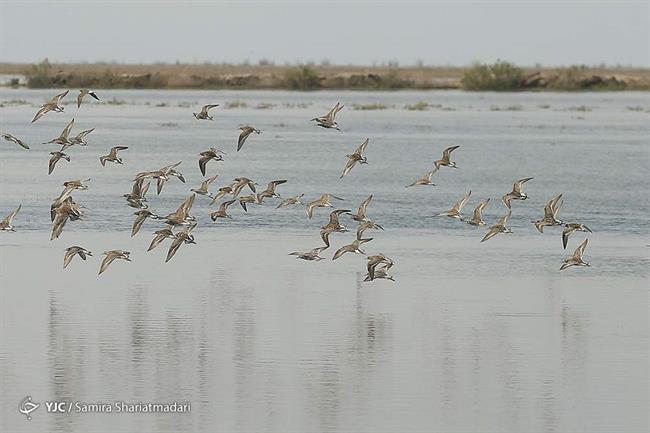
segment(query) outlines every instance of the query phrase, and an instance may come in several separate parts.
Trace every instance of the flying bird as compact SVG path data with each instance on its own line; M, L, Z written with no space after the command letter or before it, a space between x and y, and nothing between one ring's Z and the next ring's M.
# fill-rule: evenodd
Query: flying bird
M135 236L139 231L145 220L149 217L156 217L156 215L147 209L141 209L133 214L137 216L132 226L132 230L131 237Z
M25 142L9 133L4 133L0 134L6 141L12 142L20 146L25 149L30 149L28 145Z
M221 155L223 152L215 148L211 148L207 150L200 153L200 157L198 162L200 170L204 177L206 173L206 166L208 162L212 160L219 161L224 161Z
M529 197L522 190L525 183L534 178L529 177L527 178L523 178L518 180L514 182L512 191L505 194L502 198L503 203L510 209L511 205L510 200L525 200Z
M187 226L179 232L175 233L166 258L165 261L166 262L170 261L179 249L181 245L186 244L196 244L194 236L190 234L192 230L196 227L196 223L191 225Z
M79 246L72 246L67 248L64 257L63 269L65 269L77 254L81 259L85 261L88 256L92 256L92 253L84 248Z
M575 266L589 266L591 265L583 260L583 256L588 243L588 239L585 239L578 247L574 252L574 254L564 260L559 270L563 270L570 267Z
M281 208L293 205L299 204L303 204L301 200L300 200L304 195L305 194L301 194L293 197L289 197L283 200L282 201L276 208Z
M502 217L495 225L491 226L487 234L483 238L480 242L484 242L501 233L513 233L506 225L508 221L511 216L512 212L510 209L507 214Z
M63 98L68 94L69 90L66 90L65 92L58 94L52 98L49 102L43 104L34 117L32 123L36 121L42 117L47 113L51 111L58 112L63 112L65 108L59 105L62 98Z
M193 116L198 120L214 120L214 118L207 113L211 109L219 106L219 104L210 104L202 107L201 111L198 113L193 113Z
M84 97L84 96L88 95L98 101L100 100L94 91L89 89L80 89L80 93L77 97L77 104L78 108L79 108L81 104Z
M476 226L482 226L486 224L482 219L482 213L483 211L490 201L490 197L479 204L475 209L472 218L466 221L468 224Z
M336 115L344 106L337 102L337 104L324 116L311 119L311 121L315 121L318 126L329 129L335 129L341 131L335 119Z
M123 164L123 160L117 156L119 151L128 149L128 146L113 146L108 154L100 157L99 159L103 167L107 161L112 162L116 164Z
M449 210L440 213L434 216L446 216L457 219L463 220L463 216L461 213L462 209L465 205L469 199L471 195L471 191L469 191L467 195L466 195Z
M117 250L109 250L111 251L106 251L102 254L106 256L105 257L102 262L100 268L98 275L102 274L109 266L114 260L119 259L127 261L131 261L130 256L129 258L130 253L129 251Z
M346 155L348 161L345 166L341 175L340 178L342 178L351 171L351 170L357 163L362 164L367 164L367 158L363 154L369 142L369 138L366 138L365 141L360 144L352 154Z
M66 154L60 151L56 151L54 152L50 152L51 157L48 164L48 175L49 175L54 171L55 167L59 160L63 159L67 161L68 162L70 162L70 157Z
M230 219L232 218L227 212L227 208L235 202L237 200L232 200L226 201L220 204L220 206L218 210L214 212L210 213L210 216L212 220L213 221L217 222L215 221L219 218L226 218Z
M457 145L446 148L443 152L442 158L433 162L436 169L438 169L442 166L454 168L458 168L455 162L450 161L451 153L459 147L461 147Z
M428 172L422 177L411 184L406 186L407 188L410 187L418 185L423 185L436 186L436 184L432 183L432 178L433 174L437 172L439 168L434 168L434 169Z
M22 205L20 203L18 207L18 208L12 212L1 221L0 222L0 231L10 231L14 232L15 230L12 224L12 222L15 217L21 209Z
M245 126L238 128L242 131L240 134L238 138L238 142L237 151L240 151L248 137L253 133L255 133L259 135L261 132L260 130L250 126Z
M212 196L209 192L208 189L211 183L215 181L218 177L218 174L214 176L206 179L202 181L201 186L197 189L193 188L189 190L196 193L196 194L208 196L208 197L212 198Z
M533 223L539 232L542 233L545 226L550 226L561 225L562 221L558 220L557 216L563 203L561 193L547 202L544 208L544 217L541 219L533 222Z
M292 252L288 255L293 255L300 259L308 261L319 261L325 259L319 255L320 253L328 248L328 245L323 247L318 247L308 251L300 252Z
M585 225L581 223L567 223L562 233L562 238L563 248L566 249L570 235L577 231L593 233L591 229Z
M336 260L344 254L347 253L364 254L365 256L365 252L360 248L363 244L373 240L373 238L367 238L365 239L355 239L351 244L345 245L338 249L333 256L332 260Z
M324 193L321 197L309 203L308 203L306 212L310 220L312 218L314 209L317 207L334 207L330 201L333 198L339 200L344 200L341 198L328 193Z

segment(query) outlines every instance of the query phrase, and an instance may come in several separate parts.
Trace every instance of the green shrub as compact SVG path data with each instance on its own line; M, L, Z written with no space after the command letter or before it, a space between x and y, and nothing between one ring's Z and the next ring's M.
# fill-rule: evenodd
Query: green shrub
M519 89L524 78L522 69L509 62L498 60L492 65L484 64L476 64L465 72L461 81L463 88L467 90L484 91L488 90L497 91L505 91Z
M303 65L296 68L288 70L285 74L284 80L289 88L293 90L312 90L320 88L320 83L321 79L316 70L308 65Z

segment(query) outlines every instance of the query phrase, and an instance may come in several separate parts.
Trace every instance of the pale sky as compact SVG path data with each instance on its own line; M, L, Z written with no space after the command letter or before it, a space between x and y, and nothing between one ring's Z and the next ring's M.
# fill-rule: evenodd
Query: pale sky
M129 63L176 62L256 62L261 59L269 59L278 63L321 62L324 58L335 64L369 64L394 61L407 66L421 60L426 64L445 65L466 65L476 61L491 62L498 58L524 65L610 64L650 66L650 1L498 1L363 2L359 1L243 2L189 2L45 1L37 2L0 0L0 62L37 62L46 57L55 62L110 61Z

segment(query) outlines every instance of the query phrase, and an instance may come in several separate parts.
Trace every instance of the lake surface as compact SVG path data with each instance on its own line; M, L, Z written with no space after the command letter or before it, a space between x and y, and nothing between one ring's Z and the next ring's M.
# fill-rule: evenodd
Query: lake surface
M0 219L22 203L13 232L0 234L0 432L163 432L190 431L401 432L577 432L639 432L648 431L650 235L650 93L603 93L323 92L98 90L102 103L86 102L78 110L71 90L64 113L47 113L40 121L29 123L40 105L58 90L0 89L0 131L13 133L31 145L29 152L5 141L0 142ZM354 239L354 233L334 234L321 262L304 262L287 254L320 246L319 227L327 222L328 210L318 208L310 221L301 206L275 210L278 198L244 211L237 204L229 208L234 219L212 223L208 198L197 196L192 212L197 218L196 245L184 245L170 263L164 263L168 242L147 254L146 249L160 223L148 219L137 236L130 238L133 210L123 202L135 174L180 161L187 183L172 179L157 197L153 187L148 196L151 209L162 215L173 211L201 181L197 154L213 145L227 152L223 162L209 162L208 175L219 174L213 190L242 175L263 185L276 178L289 180L277 190L284 197L304 193L307 202L326 192L345 198L337 206L355 210L370 193L375 197L367 213L386 230L365 232L375 239L364 247L369 254L383 252L397 261L391 272L396 280L364 283L365 257L348 253L336 261L329 260L336 249ZM506 212L499 200L517 178L528 177L528 200L513 202L512 233L479 243L486 231L448 218L430 218L473 191L465 212L469 216L479 200L492 199L483 217L492 224ZM91 403L189 402L192 410L187 414L47 413L44 401ZM89 189L73 195L86 208L83 220L68 223L59 239L50 242L49 206L66 180L92 178ZM542 217L545 202L563 192L562 220L588 224L593 234L576 233L563 251L559 227L547 227L542 236L530 222ZM76 132L95 127L86 147L70 147L71 162L60 161L52 175L46 175L51 143L73 116ZM449 145L461 145L452 155L459 169L442 168L434 177L435 187L404 188L428 171ZM308 119L326 113L339 100L347 106L337 116L342 132L315 127ZM561 262L588 236L585 258L592 266L558 272ZM339 180L346 157L368 136L367 161ZM133 262L115 261L103 275L97 276L103 250L130 250ZM95 253L86 263L77 258L63 271L64 249L79 244ZM119 143L130 147L120 155L126 164L101 166L97 158ZM191 113L207 103L219 103L214 122L196 121ZM247 123L261 129L236 153L238 127ZM27 394L42 405L28 419L17 408ZM431 106L426 110L406 109L422 100ZM361 110L372 104L384 104L383 110Z

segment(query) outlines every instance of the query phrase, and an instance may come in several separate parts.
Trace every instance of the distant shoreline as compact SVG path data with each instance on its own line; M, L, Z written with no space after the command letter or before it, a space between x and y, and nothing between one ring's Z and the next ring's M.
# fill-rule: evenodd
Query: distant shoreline
M639 67L576 66L562 67L519 67L507 62L463 67L445 66L395 66L284 65L262 64L255 65L179 64L121 64L107 63L85 64L54 64L46 61L36 64L0 63L0 74L18 76L6 82L3 86L37 88L60 87L106 89L135 89L284 90L393 90L408 89L417 90L450 89L478 91L595 91L650 90L650 69Z

